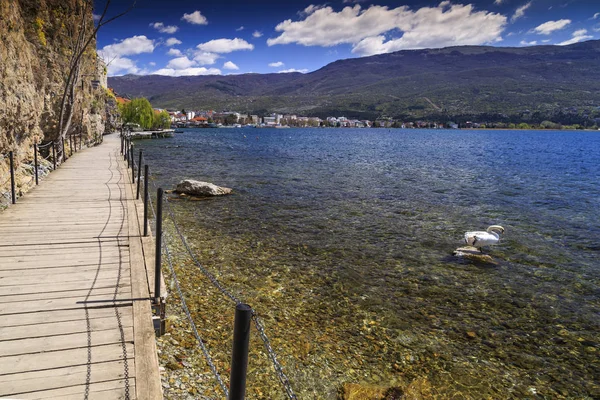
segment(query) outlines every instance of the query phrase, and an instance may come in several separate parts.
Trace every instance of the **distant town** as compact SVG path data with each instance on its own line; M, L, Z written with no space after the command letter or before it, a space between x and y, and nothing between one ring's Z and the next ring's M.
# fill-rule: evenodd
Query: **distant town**
M347 118L343 116L337 117L331 116L324 118L313 116L301 116L293 114L286 114L272 113L266 116L261 116L253 114L246 114L235 111L224 111L218 112L211 110L205 111L173 110L154 108L156 113L165 112L170 116L172 128L208 128L231 127L282 128L298 127L303 128L333 127L348 128L383 128L424 129L588 129L597 130L600 125L600 118L589 118L590 124L581 124L575 123L568 125L545 120L538 123L530 122L512 122L508 120L504 122L492 121L485 122L464 120L455 121L451 120L439 121L420 120L414 121L404 121L391 118L380 118L373 120ZM128 103L129 99L117 96L117 102L121 104ZM577 110L570 110L566 112L577 113ZM524 113L530 113L526 109Z

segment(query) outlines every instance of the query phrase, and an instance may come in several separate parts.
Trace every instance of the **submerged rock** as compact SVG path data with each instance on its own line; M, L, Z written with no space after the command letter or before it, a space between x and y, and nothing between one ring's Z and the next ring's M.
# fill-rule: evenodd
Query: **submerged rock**
M226 195L232 193L232 189L218 186L211 183L193 180L181 180L177 185L175 191L176 193L185 194L193 196L215 196Z
M480 252L477 248L470 246L466 246L464 247L460 247L456 249L453 253L454 256L465 258L474 261L478 262L491 263L495 263L493 259L490 255Z

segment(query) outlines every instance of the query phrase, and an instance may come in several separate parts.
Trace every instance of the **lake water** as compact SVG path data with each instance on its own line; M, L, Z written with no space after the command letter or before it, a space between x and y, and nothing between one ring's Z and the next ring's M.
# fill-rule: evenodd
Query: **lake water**
M139 141L157 185L172 189L180 179L192 178L235 189L232 196L201 201L171 200L178 219L199 260L262 316L272 343L299 398L333 398L345 383L396 387L431 398L600 398L600 132L359 129L242 129L188 129L171 139ZM175 249L178 267L187 275L196 318L209 321L201 326L224 369L227 365L231 314L218 304L227 302L194 272L193 264ZM507 229L499 245L488 249L494 263L480 263L452 257L466 230L483 230L495 223ZM253 344L248 387L249 397L284 397L258 342Z

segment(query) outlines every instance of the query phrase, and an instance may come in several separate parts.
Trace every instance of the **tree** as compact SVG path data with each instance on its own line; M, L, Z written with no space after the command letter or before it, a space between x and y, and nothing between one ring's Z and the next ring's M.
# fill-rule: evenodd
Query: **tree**
M171 125L171 118L169 114L164 110L163 110L159 113L154 113L154 119L153 128L158 129L166 129L170 127Z
M92 12L93 2L84 0L81 12L81 20L79 24L79 31L70 33L73 41L71 46L72 52L69 62L67 75L64 83L60 105L60 109L58 123L58 138L63 140L70 130L75 107L75 91L81 76L81 66L83 57L92 42L97 36L98 31L105 25L126 14L135 6L135 0L128 9L119 14L107 19L106 17L111 1L107 0L105 6L101 14L95 27L89 27L89 15ZM59 155L63 152L62 145L59 148ZM59 140L59 144L63 141Z
M120 105L119 109L121 113L121 117L124 125L130 123L139 124L144 129L152 129L154 122L154 111L149 101L144 98L134 98L131 102Z

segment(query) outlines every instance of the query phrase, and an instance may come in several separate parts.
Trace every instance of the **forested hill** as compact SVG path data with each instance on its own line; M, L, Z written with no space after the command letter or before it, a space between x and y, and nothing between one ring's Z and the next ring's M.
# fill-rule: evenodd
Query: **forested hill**
M321 116L329 115L374 118L382 116L400 118L418 118L436 115L458 116L483 114L534 115L544 118L549 115L564 114L592 117L600 104L600 39L566 46L539 46L516 48L507 48L483 46L464 46L435 49L402 51L368 57L340 60L311 73L257 74L182 77L150 76L126 76L109 78L109 85L122 95L147 97L155 107L226 110L254 113L274 112Z

